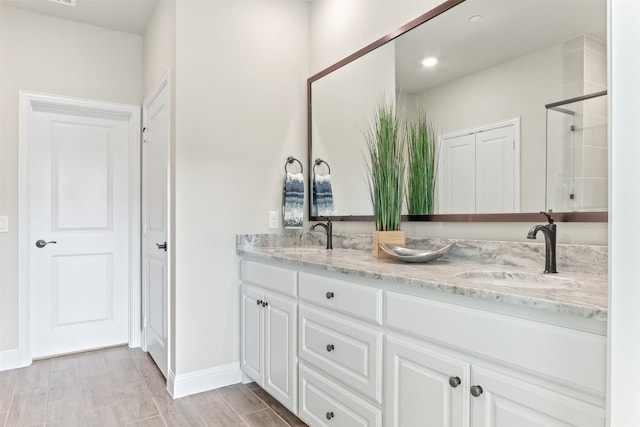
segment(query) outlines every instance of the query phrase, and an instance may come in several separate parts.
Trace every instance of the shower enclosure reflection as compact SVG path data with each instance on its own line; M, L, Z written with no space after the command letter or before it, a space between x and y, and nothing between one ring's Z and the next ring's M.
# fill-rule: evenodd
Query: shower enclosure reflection
M591 94L547 105L547 209L564 212L595 212L608 210L608 144L607 101L606 90Z

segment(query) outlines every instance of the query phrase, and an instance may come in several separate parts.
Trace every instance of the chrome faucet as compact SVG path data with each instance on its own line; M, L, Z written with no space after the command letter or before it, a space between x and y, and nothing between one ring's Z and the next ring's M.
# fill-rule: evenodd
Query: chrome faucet
M556 225L550 215L551 213L539 212L547 217L548 224L533 226L529 231L527 237L529 239L536 239L536 235L538 231L542 231L545 237L545 268L544 273L557 273L556 262L556 235L557 237Z
M325 217L322 217L328 220L326 224L321 223L317 223L312 226L310 230L315 230L316 227L321 227L325 230L326 234L326 249L333 249L332 238L332 222L329 218Z

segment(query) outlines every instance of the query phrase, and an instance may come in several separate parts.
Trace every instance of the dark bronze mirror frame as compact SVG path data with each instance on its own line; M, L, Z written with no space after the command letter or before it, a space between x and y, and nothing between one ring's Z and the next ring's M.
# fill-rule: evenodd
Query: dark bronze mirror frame
M308 154L307 159L309 205L308 210L310 221L320 221L326 218L312 215L312 204L311 197L313 189L312 178L309 171L313 170L312 145L312 128L311 124L312 112L312 100L311 83L357 59L401 35L445 12L466 0L448 0L443 3L376 41L318 73L310 77L307 81L307 120ZM439 222L533 222L540 221L541 215L537 213L533 213L464 214L403 215L402 222L434 221ZM557 222L608 222L608 212L553 212L553 219ZM361 215L350 215L348 216L334 216L328 217L333 221L373 221L373 216Z

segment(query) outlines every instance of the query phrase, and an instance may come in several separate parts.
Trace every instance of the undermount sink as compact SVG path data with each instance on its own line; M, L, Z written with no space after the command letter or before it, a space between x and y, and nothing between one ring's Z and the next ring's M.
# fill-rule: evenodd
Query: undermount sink
M479 284L518 288L558 289L559 288L575 288L582 284L578 281L570 278L558 276L550 274L521 272L495 271L474 271L468 272L457 273L456 277L463 280Z

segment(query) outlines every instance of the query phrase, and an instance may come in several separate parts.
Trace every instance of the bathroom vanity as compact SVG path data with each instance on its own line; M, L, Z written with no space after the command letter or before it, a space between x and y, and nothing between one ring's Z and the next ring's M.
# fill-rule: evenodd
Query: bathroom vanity
M573 273L542 275L540 268L495 264L457 260L454 255L426 264L406 264L393 260L375 260L368 251L301 246L267 247L239 245L241 302L241 367L248 381L252 379L310 426L569 426L605 426L606 321L607 288L606 275ZM458 256L468 255L470 245L459 243Z

